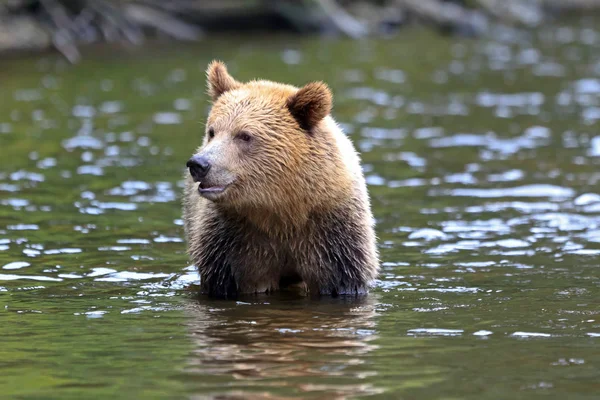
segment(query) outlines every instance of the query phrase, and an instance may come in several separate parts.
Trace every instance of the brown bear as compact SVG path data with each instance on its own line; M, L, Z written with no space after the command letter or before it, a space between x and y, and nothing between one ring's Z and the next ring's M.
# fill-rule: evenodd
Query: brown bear
M202 144L188 161L183 203L184 228L190 258L199 270L201 281L201 292L212 296L231 297L246 293L272 292L287 286L301 287L308 294L338 295L367 293L369 283L378 275L379 263L370 202L358 155L353 145L330 115L333 100L329 89L323 82L312 82L301 88L265 80L256 80L245 83L235 80L220 61L212 61L207 70L207 84L212 103Z

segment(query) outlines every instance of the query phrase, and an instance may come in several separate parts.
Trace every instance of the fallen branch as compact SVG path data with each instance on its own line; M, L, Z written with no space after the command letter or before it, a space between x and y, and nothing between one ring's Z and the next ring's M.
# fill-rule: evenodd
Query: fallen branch
M64 6L59 3L55 0L40 0L40 4L43 6L49 17L51 22L54 26L54 32L52 35L52 41L55 47L69 62L74 63L78 62L80 59L80 54L74 42L75 41L71 34L70 29L73 22L66 11Z
M124 6L124 13L125 17L135 24L142 26L149 26L174 38L180 40L187 40L191 41L198 40L203 34L202 30L198 27L184 22L178 18L174 17L167 13L147 6L136 4L129 4Z
M350 37L355 38L365 37L369 32L365 24L351 15L344 9L337 4L335 0L316 0L316 8L323 13L331 24L336 27L337 30Z
M505 23L518 24L526 26L538 26L543 20L544 14L538 1L532 0L528 1L518 0L475 0L481 9L485 11L492 16Z
M101 18L100 24L103 28L105 32L110 32L108 30L110 26L116 27L113 32L115 41L121 39L127 42L138 45L144 43L144 36L141 27L129 20L124 14L121 8L113 5L108 1L97 0L88 2L88 6L96 11Z
M470 32L476 35L482 34L487 28L487 24L485 19L481 13L475 10L469 10L457 4L435 0L394 0L398 6L403 8L408 12L427 22L432 22L439 26L460 28L464 32Z

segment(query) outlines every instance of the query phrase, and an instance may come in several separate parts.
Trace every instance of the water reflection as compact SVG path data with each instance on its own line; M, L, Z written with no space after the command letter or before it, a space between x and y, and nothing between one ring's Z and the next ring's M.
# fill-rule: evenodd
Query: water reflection
M357 299L353 298L323 299L317 301L298 298L291 295L280 294L275 296L258 296L244 299L235 303L202 299L198 302L191 302L185 306L190 336L197 346L189 363L188 372L212 377L202 384L203 390L213 394L251 398L273 398L256 395L257 388L270 388L274 391L287 394L286 398L342 398L379 393L381 389L362 381L366 378L377 374L365 357L379 347L372 342L378 338L376 323L379 296L375 294ZM232 379L225 389L217 382ZM259 397L245 397L251 394Z

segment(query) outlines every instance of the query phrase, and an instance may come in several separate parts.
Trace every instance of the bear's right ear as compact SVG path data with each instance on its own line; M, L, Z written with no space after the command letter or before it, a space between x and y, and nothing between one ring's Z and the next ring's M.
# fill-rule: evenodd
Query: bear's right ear
M332 95L327 85L321 82L314 82L308 84L301 88L287 100L287 106L289 111L299 124L302 129L309 131L314 127L331 112L332 104Z
M214 101L224 93L228 91L241 87L241 83L237 82L228 72L225 64L221 61L213 60L209 65L206 72L207 76L207 81L208 93Z

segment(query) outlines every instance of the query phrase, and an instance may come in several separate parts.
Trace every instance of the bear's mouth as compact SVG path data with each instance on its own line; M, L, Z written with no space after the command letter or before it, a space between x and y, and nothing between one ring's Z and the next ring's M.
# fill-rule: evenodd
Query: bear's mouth
M222 193L226 190L229 185L211 185L207 184L204 182L200 182L198 186L198 191L200 195L205 197L207 196L216 195Z

